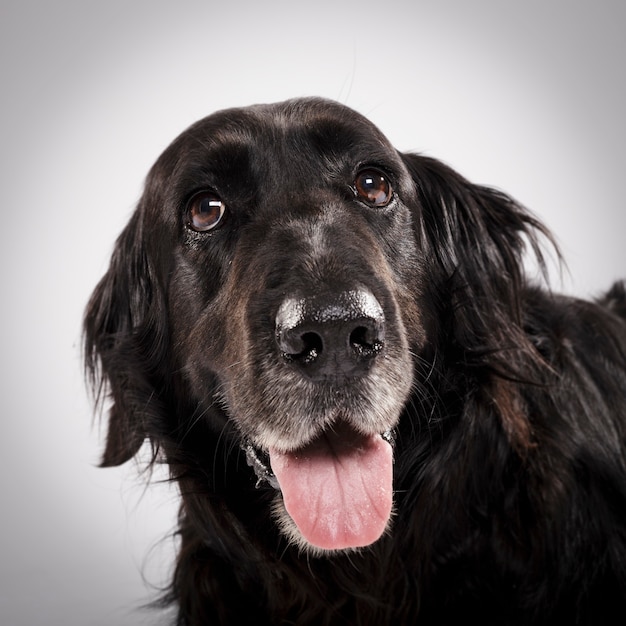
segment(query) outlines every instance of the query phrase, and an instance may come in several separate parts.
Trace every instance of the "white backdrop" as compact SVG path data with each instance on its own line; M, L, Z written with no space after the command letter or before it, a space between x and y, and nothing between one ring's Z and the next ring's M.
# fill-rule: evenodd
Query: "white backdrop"
M626 72L626 4L621 0L528 0L522 4L496 0L274 1L267 0L177 1L4 0L0 6L0 137L1 275L2 279L0 409L0 623L7 626L134 626L145 622L135 607L150 597L142 576L155 584L167 578L172 542L158 543L174 527L176 493L160 485L145 489L135 466L103 470L95 468L103 432L92 425L92 410L84 388L80 360L80 329L83 306L107 265L112 245L138 199L145 174L162 149L190 123L219 108L314 94L337 99L369 116L401 150L419 150L446 161L470 179L503 188L532 209L556 232L571 272L560 288L576 295L595 295L626 272L626 216L621 195L626 162Z

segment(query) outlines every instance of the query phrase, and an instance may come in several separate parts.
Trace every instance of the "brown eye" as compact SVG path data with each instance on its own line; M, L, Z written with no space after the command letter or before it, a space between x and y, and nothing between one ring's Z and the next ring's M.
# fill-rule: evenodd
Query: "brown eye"
M391 201L393 192L390 184L386 177L379 171L374 169L364 169L358 173L354 183L356 193L360 199L373 206L380 207L385 206Z
M224 216L226 207L224 203L218 195L213 192L202 192L195 195L191 200L188 206L188 224L191 229L200 232L205 232L213 229L218 226Z

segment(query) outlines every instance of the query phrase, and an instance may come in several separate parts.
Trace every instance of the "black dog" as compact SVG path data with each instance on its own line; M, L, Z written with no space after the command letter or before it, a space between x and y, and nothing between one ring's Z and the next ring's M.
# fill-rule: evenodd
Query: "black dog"
M177 604L179 625L236 624L496 624L623 624L626 612L626 288L619 283L597 304L559 296L529 284L523 273L521 256L528 246L542 264L541 240L551 241L546 230L509 196L471 184L436 160L397 152L369 121L337 103L311 99L220 112L198 122L176 139L153 166L137 210L117 242L110 268L89 302L85 324L87 369L99 395L106 389L113 398L103 466L125 463L149 440L155 461L166 461L181 490L180 547L174 579L163 601Z

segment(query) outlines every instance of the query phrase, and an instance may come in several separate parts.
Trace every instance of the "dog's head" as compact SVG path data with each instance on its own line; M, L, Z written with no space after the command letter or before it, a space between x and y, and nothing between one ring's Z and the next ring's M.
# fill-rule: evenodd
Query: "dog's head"
M393 497L392 440L408 398L432 374L436 356L456 351L467 359L473 341L486 351L491 343L506 339L496 320L516 321L522 235L538 225L507 197L469 183L437 161L396 151L375 126L353 111L333 102L310 99L219 112L197 123L176 139L153 166L138 208L117 243L110 268L93 295L86 316L87 363L95 381L108 384L113 400L104 465L119 464L134 455L145 438L164 449L169 462L215 464L215 439L227 439L229 449L242 448L258 477L276 487L275 510L283 530L295 542L325 550L352 548L372 544L388 527ZM513 439L524 437L524 424L504 424Z

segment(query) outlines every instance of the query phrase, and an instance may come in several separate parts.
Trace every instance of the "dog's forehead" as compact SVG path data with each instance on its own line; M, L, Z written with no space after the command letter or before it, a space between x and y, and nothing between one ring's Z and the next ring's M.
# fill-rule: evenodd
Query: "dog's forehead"
M379 129L367 119L348 107L331 101L318 99L299 99L279 103L229 109L215 113L196 123L183 134L181 144L185 150L191 149L201 158L219 157L223 154L234 154L237 150L249 152L253 151L258 155L264 152L275 159L282 155L289 159L318 154L328 154L338 156L350 152L364 152L373 160L382 160L394 154L393 147Z
M350 182L360 167L371 166L382 168L396 178L398 191L402 186L410 194L410 177L400 155L377 127L363 116L348 107L331 101L318 99L298 99L280 103L228 109L213 114L195 123L175 139L155 163L146 181L146 197L166 196L172 204L180 205L201 189L212 189L229 201L246 202L261 197L267 202L272 202L272 194L304 194L337 187Z

